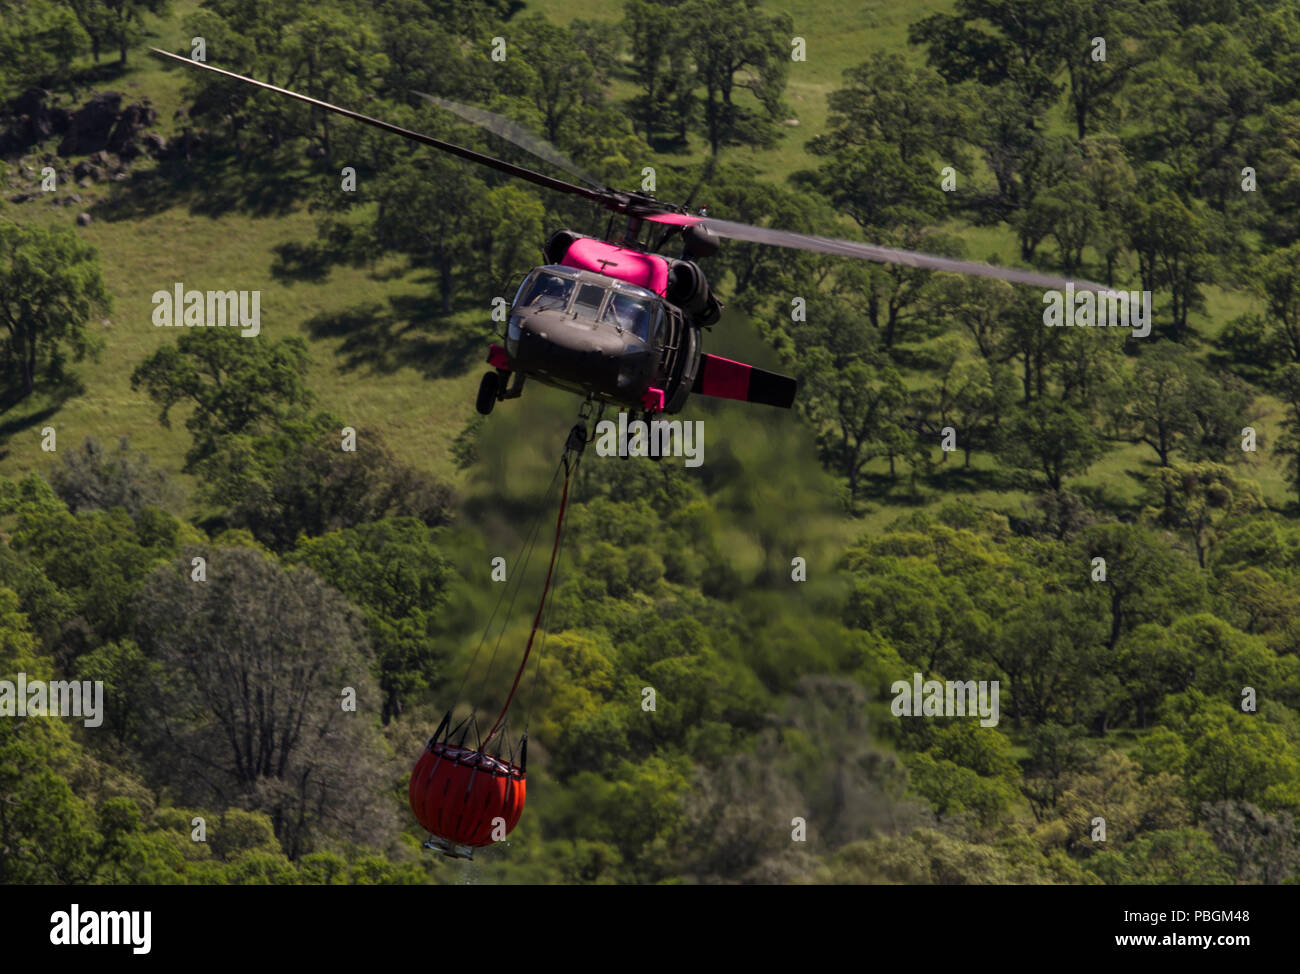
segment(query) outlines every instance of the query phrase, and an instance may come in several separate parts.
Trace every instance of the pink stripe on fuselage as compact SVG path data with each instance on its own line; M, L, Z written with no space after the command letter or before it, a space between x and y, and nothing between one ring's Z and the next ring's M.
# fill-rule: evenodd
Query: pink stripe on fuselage
M564 265L607 275L650 290L661 296L665 293L668 281L668 263L663 257L626 249L592 238L583 237L578 239L571 245L560 263Z

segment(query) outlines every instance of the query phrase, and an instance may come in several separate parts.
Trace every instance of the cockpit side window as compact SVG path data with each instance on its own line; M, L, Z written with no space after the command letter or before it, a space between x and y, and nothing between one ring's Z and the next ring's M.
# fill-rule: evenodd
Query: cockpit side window
M524 310L533 311L548 309L565 309L576 284L573 279L541 271L537 276L519 304Z
M649 301L615 292L605 313L601 320L619 325L625 330L634 334L643 341L649 341L652 312Z

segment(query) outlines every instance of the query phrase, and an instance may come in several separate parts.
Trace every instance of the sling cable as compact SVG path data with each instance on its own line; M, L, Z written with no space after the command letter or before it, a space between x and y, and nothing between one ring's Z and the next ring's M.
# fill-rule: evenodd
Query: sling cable
M587 401L580 412L581 422L573 426L545 497L549 500L559 475L563 472L562 488L550 560L531 630L504 704L485 736L480 736L476 710L453 727L451 711L446 714L425 747L412 772L408 792L410 806L417 820L431 835L423 845L453 858L473 859L474 850L504 839L521 819L526 793L527 724L516 746L509 744L508 718L542 623L560 549L569 494L588 435L586 423L590 417L592 402ZM536 539L539 521L524 542L516 585L501 628L502 636ZM506 595L503 589L460 686L462 690ZM483 678L485 686L502 639L500 635Z

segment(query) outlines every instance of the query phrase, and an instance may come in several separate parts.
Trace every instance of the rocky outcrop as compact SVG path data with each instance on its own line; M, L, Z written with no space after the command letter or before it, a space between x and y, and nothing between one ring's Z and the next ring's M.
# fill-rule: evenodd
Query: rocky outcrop
M101 92L93 96L91 100L73 114L69 122L68 131L58 149L59 156L82 155L104 150L116 122L121 114L122 94L115 92Z
M108 151L128 161L152 150L141 134L156 122L158 114L147 99L123 106L123 96L117 92L100 92L74 112L50 106L50 92L39 88L30 88L11 102L6 113L9 118L8 128L0 133L0 154L19 154L56 135L64 136L58 147L58 155L65 157Z
M64 109L52 107L48 104L50 93L44 89L34 87L26 90L11 103L9 113L13 118L7 130L0 133L0 154L18 153L57 134L64 134L69 128L70 114Z
M147 101L128 105L118 117L105 145L108 151L118 154L123 160L129 160L137 157L145 151L139 140L140 132L157 122L157 113Z

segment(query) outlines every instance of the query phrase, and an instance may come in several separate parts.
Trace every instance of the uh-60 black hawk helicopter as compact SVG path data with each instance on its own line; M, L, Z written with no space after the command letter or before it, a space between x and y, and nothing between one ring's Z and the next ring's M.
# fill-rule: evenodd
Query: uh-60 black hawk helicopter
M546 264L531 271L519 286L509 313L504 345L491 344L477 400L478 412L488 414L497 401L519 397L527 377L577 393L588 400L652 414L679 412L691 393L790 408L798 388L795 379L702 351L702 330L718 322L722 308L697 261L716 252L721 238L929 269L976 275L1059 290L1094 287L1086 282L926 254L715 219L640 193L619 191L599 184L554 148L509 120L485 111L425 95L420 96L486 128L586 182L574 184L320 100L155 48L159 56L293 98L551 189L590 200L625 218L622 237L616 241L560 229L544 245ZM676 257L656 253L678 235L682 246ZM653 245L641 245L639 235L660 228Z

